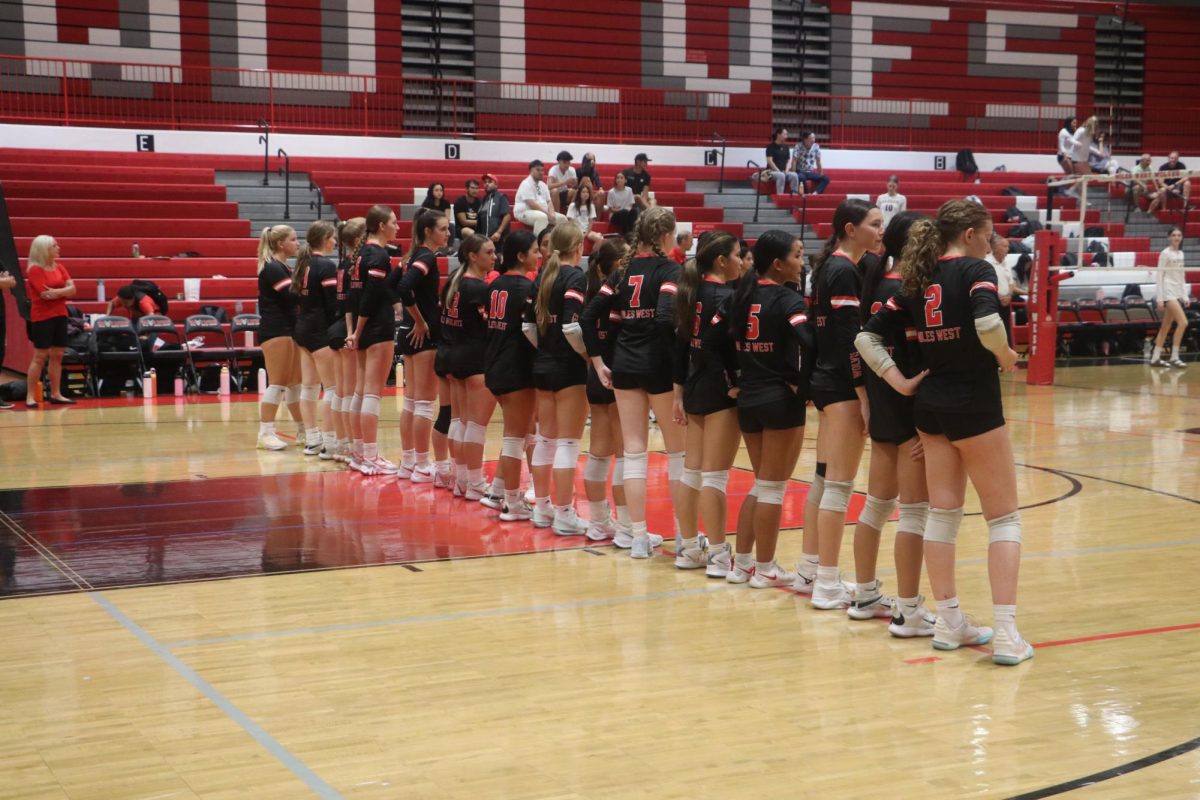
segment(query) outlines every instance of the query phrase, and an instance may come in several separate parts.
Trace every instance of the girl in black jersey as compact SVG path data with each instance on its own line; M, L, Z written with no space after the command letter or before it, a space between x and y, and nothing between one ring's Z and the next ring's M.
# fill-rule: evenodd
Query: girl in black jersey
M532 520L535 527L552 527L558 535L577 535L585 532L586 526L576 513L573 502L576 469L587 412L586 385L587 365L579 319L585 301L586 277L578 265L582 258L584 238L578 226L569 222L557 225L549 240L550 255L534 284L533 301L528 305L523 329L537 348L533 366L533 380L536 391L539 431L534 457L535 499ZM552 466L552 489L548 498L544 475L546 466Z
M338 370L336 382L340 392L334 399L334 411L341 421L342 428L336 460L350 464L352 453L362 453L362 434L360 414L361 400L357 352L345 344L348 333L355 328L362 285L353 266L359 249L365 237L365 218L358 217L341 223L338 228L339 246L341 254L338 276L338 306L339 320L331 328L334 346L338 348Z
M609 483L609 468L615 454L624 452L614 391L601 385L593 364L589 362L586 389L590 415L589 451L584 473L584 484L589 506L589 520L586 536L594 542L614 538L620 529L626 538L631 537L629 513L625 501L623 481L623 459L619 457L612 475L612 491L617 516L614 521L607 499ZM622 239L608 239L593 251L588 260L586 302L590 302L624 256L627 248ZM602 357L611 359L612 332L605 327L597 331L605 351Z
M813 334L806 315L803 296L785 284L798 283L803 269L803 242L785 231L769 230L758 239L753 250L754 275L746 274L706 331L705 343L715 350L714 338L727 336L736 353L737 377L737 420L755 472L755 488L743 505L742 516L753 520L747 528L739 524L737 551L725 579L734 584L748 581L753 588L785 586L794 582L796 576L778 565L775 555L785 488L795 468L803 442L809 373L813 347Z
M976 489L989 530L988 564L995 624L992 661L1008 666L1031 658L1035 651L1020 635L1014 622L1021 546L1021 531L1013 454L1003 414L998 372L1015 370L1017 359L1005 336L994 268L984 261L992 228L990 213L983 206L964 200L951 200L939 209L937 220L919 220L912 225L901 262L902 289L871 318L856 343L871 369L901 394L916 393L915 422L923 444L930 508L924 534L925 560L938 611L932 646L945 651L989 642L993 630L974 626L965 619L958 604L954 570L955 542L962 515L967 477ZM897 325L914 327L927 377L905 378L884 347L883 334Z
M662 537L649 535L646 523L646 471L649 410L653 409L668 452L670 491L674 500L683 468L684 430L673 418L674 301L681 267L664 254L674 243L676 221L673 213L665 207L652 207L638 218L634 246L587 307L582 328L588 351L603 386L614 388L624 443L624 486L631 516L632 541L613 540L619 548L628 544L633 558L649 558ZM604 359L604 350L598 332L608 326L613 311L619 316L610 368ZM684 546L696 547L694 541Z
M461 475L456 477L454 494L475 501L482 500L489 489L482 473L483 452L487 427L496 404L495 398L486 388L484 378L489 294L486 278L495 264L495 245L488 237L473 233L465 239L459 251L460 266L447 282L442 299L445 314L442 333L451 345L448 360L452 405L462 421L457 458Z
M485 380L487 389L496 397L503 411L503 441L492 492L499 491L495 484L501 480L503 489L502 521L529 520L533 510L521 495L521 464L527 436L532 432L535 397L533 386L532 365L535 351L521 330L527 304L532 296L533 285L525 272L536 270L538 257L535 236L528 230L517 230L504 237L500 275L489 284L488 325Z
M385 246L395 238L397 231L396 216L389 207L377 205L368 210L365 228L366 240L359 250L353 268L362 282L362 290L355 327L347 337L346 347L359 351L358 369L363 373L358 383L362 386L360 416L363 442L361 460L351 464L365 474L395 475L397 466L379 455L377 442L380 401L386 379L394 358L394 322L393 299L388 280L392 271L390 256Z
M811 382L811 396L820 416L817 443L817 474L810 489L809 507L816 504L819 509L813 527L806 520L804 541L795 587L799 593L811 595L811 605L820 610L849 608L855 597L839 578L838 565L846 514L863 450L869 412L859 356L853 344L860 327L859 315L861 280L858 263L866 253L879 250L883 229L882 214L876 206L856 198L841 202L834 214L833 233L815 262L812 279L812 313L816 329L817 351ZM878 583L857 587L867 598L878 595ZM814 542L810 526L818 535Z
M900 515L894 545L898 596L892 610L878 597L857 598L846 611L853 620L891 617L890 633L901 638L933 636L935 617L924 608L919 588L923 554L923 534L928 511L928 493L920 444L915 427L912 398L899 394L868 369L865 383L870 407L869 422L871 453L866 503L859 516L854 535L856 569L859 583L873 583L881 531L899 502ZM911 224L925 215L904 211L895 215L884 233L884 256L866 255L860 318L865 322L900 291L902 254ZM897 324L885 331L883 343L905 378L920 373L915 328Z
M404 357L405 390L400 423L403 456L398 478L410 478L415 483L433 483L436 472L428 460L438 386L434 366L437 344L440 338L439 275L436 252L445 247L449 239L449 224L446 217L432 210L424 210L414 220L412 246L404 272L395 272L390 283L395 287L395 295L404 310L400 347Z
M300 406L306 432L305 455L319 455L323 459L332 459L337 437L331 405L336 389L336 355L330 348L329 328L336 319L337 263L331 256L337 246L337 231L332 223L318 219L307 229L305 246L300 247L291 290L299 296L300 310L293 338L298 346L301 369ZM326 388L320 426L317 421L317 399L322 385Z
M299 404L300 371L297 352L292 338L297 316L298 297L290 291L293 273L286 261L297 254L298 244L295 232L290 226L278 225L262 229L258 251L258 308L261 319L260 340L270 384L264 389L260 403L260 426L258 445L259 449L284 450L288 445L276 435L275 422L280 402L285 400L293 419L298 423L297 444L304 445L304 429Z
M734 291L735 283L743 271L738 239L725 231L707 231L700 236L695 259L684 264L675 305L677 332L680 350L675 361L676 396L683 408L676 410L678 421L686 425L685 465L680 483L678 514L683 540L697 540L697 547L676 553L676 567L687 569L705 567L708 577L725 578L731 563L730 546L725 542L726 520L726 484L740 442L735 400L730 394L733 383L719 352L704 342L713 317ZM707 536L707 548L698 539L697 530L702 519Z

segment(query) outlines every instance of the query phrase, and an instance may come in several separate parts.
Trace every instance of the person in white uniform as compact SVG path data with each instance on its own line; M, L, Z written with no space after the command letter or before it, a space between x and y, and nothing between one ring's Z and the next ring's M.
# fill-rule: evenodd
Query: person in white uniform
M1183 368L1187 365L1180 358L1180 347L1188 322L1183 309L1188 297L1188 289L1185 276L1184 255L1181 248L1183 236L1181 229L1176 227L1171 229L1168 238L1169 245L1161 253L1158 262L1156 280L1156 300L1161 325L1157 334L1151 358L1151 365ZM1173 323L1175 327L1170 360L1162 359L1163 344Z

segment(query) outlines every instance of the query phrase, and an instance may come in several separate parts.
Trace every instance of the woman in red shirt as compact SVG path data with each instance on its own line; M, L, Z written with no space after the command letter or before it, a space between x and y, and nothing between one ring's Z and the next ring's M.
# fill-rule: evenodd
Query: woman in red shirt
M37 408L38 404L34 398L34 387L41 379L43 368L49 359L50 396L48 401L53 404L74 404L74 400L65 397L61 392L62 359L68 338L68 316L66 298L76 295L74 282L65 268L57 262L60 251L58 243L50 235L39 235L31 244L28 262L27 284L31 307L28 332L35 351L27 373L27 387L26 407Z

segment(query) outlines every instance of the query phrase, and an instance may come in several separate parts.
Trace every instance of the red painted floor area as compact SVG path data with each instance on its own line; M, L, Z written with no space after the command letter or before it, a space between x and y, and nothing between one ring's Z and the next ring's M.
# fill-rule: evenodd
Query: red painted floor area
M0 529L0 596L80 589L65 573L74 571L83 589L233 577L273 572L507 555L588 546L583 536L562 537L524 523L502 523L484 506L453 498L449 492L383 478L365 478L350 471L315 471L307 473L156 483L0 491L0 507L21 530ZM651 530L671 537L673 530L664 455L651 453L648 518ZM784 504L783 527L800 527L808 485L792 481ZM729 484L729 526L732 531L742 500L754 482L751 473L734 469ZM855 496L851 512L854 519L864 498ZM578 502L582 514L586 515L586 502Z

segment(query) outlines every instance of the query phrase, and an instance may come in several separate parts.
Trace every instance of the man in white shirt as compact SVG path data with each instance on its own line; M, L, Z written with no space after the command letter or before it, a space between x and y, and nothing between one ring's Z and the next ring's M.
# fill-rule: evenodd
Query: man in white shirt
M569 206L570 200L569 195L577 185L577 177L576 170L571 166L572 156L569 152L564 150L559 153L556 158L557 162L555 166L551 167L547 175L547 182L555 212L562 212Z
M536 237L552 220L556 225L566 221L566 217L552 208L549 188L543 180L544 166L542 161L536 159L529 164L529 176L521 182L515 197L515 214L518 220L532 228Z

